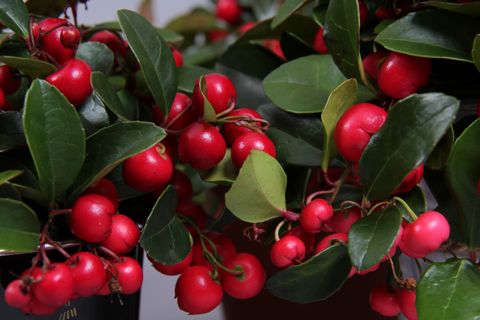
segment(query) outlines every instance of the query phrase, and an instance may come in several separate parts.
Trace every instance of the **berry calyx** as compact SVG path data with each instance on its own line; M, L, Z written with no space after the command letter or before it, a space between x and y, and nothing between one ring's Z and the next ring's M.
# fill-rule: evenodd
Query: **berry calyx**
M153 107L152 111L153 117L154 122L158 125L167 129L176 130L182 130L197 120L195 113L191 109L192 102L190 98L186 95L182 93L177 93L171 106L170 110L166 119L163 115L161 109L157 106Z
M387 117L387 112L381 108L373 104L367 103L360 103L349 108L342 116L339 120L335 128L334 135L334 140L338 151L345 160L355 163L359 161L365 148L370 140L371 136L377 132L383 125Z
M113 252L118 255L123 255L128 253L134 249L137 244L140 237L140 231L138 227L133 220L127 216L120 214L112 216L111 231L108 237L100 243L100 244Z
M5 289L4 295L5 301L9 306L16 308L21 308L27 306L31 302L32 298L32 294L28 287L27 287L22 280L18 279L11 282Z
M334 233L323 238L317 245L315 249L315 254L317 254L323 251L336 243L340 242L346 244L348 243L348 234L342 233Z
M15 69L14 69L7 65L1 65L0 68L0 89L2 89L5 95L6 96L11 94L18 90L20 86L21 82L21 78L15 73Z
M260 261L253 255L246 253L240 253L225 261L224 266L229 269L242 271L238 274L234 274L224 271L221 278L222 286L226 293L235 298L240 299L249 299L259 294L265 284L266 276L264 268Z
M271 249L270 253L270 257L272 262L276 267L283 268L296 264L300 262L304 259L306 250L305 245L302 240L297 237L290 235L286 235L274 243Z
M405 177L400 185L396 188L392 194L392 195L396 195L402 193L406 193L412 190L423 178L424 169L424 165L422 164L413 169L410 173L408 173Z
M204 75L204 92L207 99L210 103L217 114L222 113L235 106L237 95L235 87L231 80L227 77L221 74L215 73ZM200 79L198 79L195 84L192 98L193 100L193 108L198 117L202 117L204 113L204 98L200 89Z
M154 268L161 273L167 275L178 275L184 272L191 265L193 257L193 251L191 250L183 260L175 264L171 264L169 265L158 262L149 256L148 255L148 259L151 261Z
M115 212L117 211L119 203L118 196L118 194L115 186L111 180L104 178L102 178L92 184L85 190L83 194L98 194L103 196L107 198L111 201L115 208Z
M416 290L411 290L404 288L400 288L396 293L396 297L402 313L408 320L417 320L418 318L417 310L416 305Z
M258 119L263 120L262 116L254 110L247 108L240 108L234 110L228 114L228 118L232 118L233 119L238 118L238 120L233 120L224 124L223 131L225 139L229 145L232 145L236 139L240 136L245 133L254 132L251 128L252 125L258 127L256 128L261 128L261 123L257 121L252 123L252 120Z
M223 20L232 25L238 23L241 19L242 9L237 2L237 0L218 0L216 6L215 14L217 18Z
M376 312L383 316L390 317L397 316L400 312L400 307L394 292L391 292L386 284L383 284L376 287L371 291L369 299L371 308Z
M97 293L102 287L106 281L107 275L105 268L100 258L89 252L78 252L70 257L66 262L70 269L70 271L74 280L74 291L76 296L83 297L91 296Z
M69 267L64 263L54 263L42 268L35 268L32 273L34 281L32 285L32 291L36 299L42 304L54 307L59 307L65 304L73 297L74 293L75 283Z
M276 157L276 151L275 146L273 143L265 134L256 132L249 132L243 134L236 139L232 145L231 150L231 155L233 164L237 167L240 168L243 164L250 154L252 150L256 150L264 152L268 154L273 157Z
M310 233L319 233L322 229L323 223L330 219L333 215L333 209L331 205L326 200L322 199L315 199L309 203L301 210L299 222L303 230Z
M329 52L325 42L324 35L324 29L320 27L315 36L313 47L314 49L321 54L326 54Z

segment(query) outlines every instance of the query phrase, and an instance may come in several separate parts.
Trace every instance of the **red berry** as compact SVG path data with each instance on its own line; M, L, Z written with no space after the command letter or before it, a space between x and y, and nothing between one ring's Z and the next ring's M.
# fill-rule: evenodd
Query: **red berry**
M9 95L13 93L18 90L19 86L20 88L21 81L20 77L14 72L14 69L7 65L1 65L0 68L0 87L3 91L5 95Z
M28 287L24 285L23 280L18 279L11 282L6 288L4 292L5 302L10 306L15 308L19 308L27 306L31 302L32 298L32 294Z
M325 222L326 225L332 232L348 234L352 225L361 218L361 214L360 209L356 207L352 207L344 212L335 213L329 220Z
M71 59L55 72L46 77L45 80L58 89L68 100L71 103L75 106L81 105L92 93L92 88L90 80L91 72L90 65L79 59Z
M115 33L107 30L103 30L95 33L89 39L89 41L99 42L104 44L116 55L125 56L126 52L126 48L121 38Z
M364 69L367 74L371 79L376 80L377 78L379 69L384 60L388 54L388 52L384 51L377 51L366 56L363 60L363 65Z
M400 312L400 307L396 298L395 293L391 292L386 284L383 284L376 287L371 291L370 296L370 300L369 298L371 308L376 312L383 316L390 317L397 316Z
M205 85L204 92L207 99L210 103L217 114L221 113L235 106L237 95L235 87L231 80L227 77L221 74L213 73L204 76ZM200 89L200 79L197 79L193 93L193 108L198 117L202 117L204 113L204 99Z
M116 262L111 265L111 270L110 279L106 282L104 286L97 294L106 295L111 293L132 294L138 291L141 287L143 280L143 273L141 265L134 259L129 257L121 257L120 261ZM111 287L112 281L117 283ZM111 292L112 287L113 288L115 292Z
M242 35L251 29L256 25L256 23L252 21L244 23L242 26L240 26L237 31L240 35Z
M44 268L35 268L32 273L34 281L32 285L32 291L36 299L42 304L54 307L60 307L69 301L74 295L75 282L69 267L64 263L53 263Z
M6 106L7 102L4 92L1 88L0 91L0 110L4 110Z
M368 17L368 9L364 1L365 0L358 0L359 10L360 25L364 25Z
M378 263L373 266L367 269L360 271L359 271L354 267L351 268L355 270L358 275L366 275L366 274L374 272L378 270L380 266L380 263Z
M167 119L165 119L160 108L156 106L152 108L154 122L159 126L167 128L173 130L182 130L197 120L197 118L195 114L191 108L192 102L190 98L186 95L182 93L177 93L173 102L172 103L171 108L168 114Z
M228 114L228 117L236 117L237 119L233 120L232 118L232 122L225 123L223 127L223 131L225 139L229 145L232 145L236 138L242 135L242 134L252 132L252 130L246 126L249 125L253 125L259 128L261 127L261 122L253 122L250 120L258 119L263 120L262 116L254 110L247 108L240 108L234 110Z
M115 209L110 200L100 195L94 194L89 194L80 197L76 200L72 208L72 212L70 216L70 226L73 233L80 239L88 242L92 242L96 243L105 240L111 232L112 216L115 212Z
M286 60L284 53L279 40L275 39L268 39L263 41L264 46L277 56L279 58L282 60Z
M57 307L55 307L41 303L34 297L31 302L27 305L21 308L22 312L26 314L29 314L35 316L47 316L51 315L57 311Z
M191 250L185 258L181 261L175 264L168 265L155 261L152 257L148 257L150 261L151 261L154 268L161 273L167 275L178 275L182 273L191 265L193 256L193 251Z
M273 244L270 252L270 256L272 263L276 266L280 268L284 268L298 263L304 259L306 250L305 245L300 239L294 236L288 235L282 238Z
M217 30L211 30L207 33L207 37L208 39L211 43L215 43L220 41L224 39L229 36L230 33L227 31L219 29L215 29Z
M387 117L387 112L381 108L373 104L367 103L360 103L349 108L341 117L336 126L334 133L334 140L339 153L341 154L344 159L354 163L359 161L365 148L370 140L371 136L377 132L383 125Z
M402 193L406 193L412 190L423 178L424 169L424 165L422 164L413 169L410 173L407 174L407 175L403 180L401 184L396 188L392 194L395 195Z
M140 231L138 227L133 220L124 215L119 214L112 216L111 232L109 236L99 244L109 249L118 255L123 255L128 253L133 250L138 243L140 236Z
M98 194L103 196L107 198L111 201L115 208L115 211L117 211L119 203L118 198L118 194L115 186L111 180L104 178L102 178L92 184L85 190L83 194Z
M61 31L60 37L62 45L66 48L70 48L71 49L76 50L80 42L81 36L80 30L72 26L70 27L63 27Z
M70 268L71 273L74 280L74 291L77 296L82 297L87 297L96 294L103 286L107 279L107 274L104 266L101 260L94 254L87 252L78 252L70 257L66 262L66 263Z
M336 243L341 242L345 244L348 243L348 234L342 233L334 233L323 238L317 245L315 249L315 254L317 254L323 251L332 245Z
M315 246L315 235L304 231L300 226L296 226L286 233L285 236L294 236L298 238L303 242L306 249L306 253L309 252L313 251L313 250Z
M405 288L401 288L396 293L396 297L402 313L408 320L417 320L418 316L416 306L416 294L415 290L410 290Z
M322 231L322 227L323 223L330 219L333 215L333 209L331 205L327 201L323 199L315 199L305 206L300 213L300 217L299 221L301 226L304 231L311 233L318 233Z
M124 161L122 174L124 180L127 185L141 192L151 192L163 188L171 178L173 173L173 164L171 159L167 152L163 151L157 144L148 149L127 159Z
M200 229L205 229L207 221L207 216L204 210L201 206L194 202L190 200L186 201L179 201L177 205L176 212L185 216L193 220Z
M182 67L184 63L183 57L181 53L178 49L172 47L171 49L172 53L175 63L176 67Z
M431 62L429 59L425 58L410 56L394 52L391 52L387 57L378 72L378 84L380 89L387 95L396 99L401 99L410 95L418 91L418 89L428 84L431 70Z
M207 170L216 166L224 157L226 150L226 142L216 127L204 122L196 122L185 129L179 137L178 146L180 159L184 162L191 165L193 168L201 170Z
M226 272L222 272L222 286L226 293L237 299L249 299L259 294L263 288L266 278L266 276L264 268L260 261L253 255L246 253L240 253L225 261L225 266L230 269L235 270L237 269L242 271L242 273L238 275Z
M216 9L215 11L216 17L229 23L230 24L234 24L240 21L242 13L242 9L239 5L236 0L218 0L216 5Z
M204 266L193 266L184 271L178 279L175 288L175 294L177 298L177 302L180 309L191 314L198 314L207 313L213 310L221 303L223 296L222 287L211 278L209 269Z
M393 8L388 8L384 6L381 6L376 10L374 14L377 19L381 20L394 19L395 17L395 9Z
M193 187L189 177L184 173L183 172L175 169L171 179L169 183L174 187L177 193L179 200L180 201L184 201L189 200L192 198L193 194Z
M235 246L231 239L226 235L215 232L210 232L206 234L208 238L212 241L218 254L218 258L221 263L231 258L237 254L237 251ZM196 240L193 245L192 249L193 253L193 260L192 265L203 265L213 270L213 266L208 262L204 255L203 248L201 244L200 240ZM205 240L205 245L207 249L210 253L214 254L212 247L209 242Z
M233 163L236 167L240 168L246 160L250 154L252 150L262 151L268 154L273 157L276 157L276 151L275 146L273 143L265 134L256 132L249 132L243 134L236 139L232 145L231 151L231 155Z
M326 54L328 53L328 49L325 42L324 37L324 29L320 27L316 34L313 45L313 48L317 51L322 54Z

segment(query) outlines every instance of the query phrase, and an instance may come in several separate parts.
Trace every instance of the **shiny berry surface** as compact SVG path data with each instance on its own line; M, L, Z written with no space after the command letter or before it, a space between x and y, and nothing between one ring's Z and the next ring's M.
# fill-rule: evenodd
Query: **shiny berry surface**
M319 233L322 229L323 224L333 216L333 209L331 205L327 201L323 199L315 199L305 206L302 210L300 214L300 225L304 231L311 233Z
M207 99L210 103L217 114L221 113L234 106L237 98L237 93L234 85L228 77L218 73L213 73L204 76L205 86L203 89ZM200 89L200 83L197 79L194 89L192 98L193 100L193 107L196 114L200 117L202 117L204 113L204 99Z
M276 157L276 149L273 143L265 134L256 132L249 132L243 134L236 139L232 145L231 150L231 155L233 163L236 167L240 168L253 150L261 151L266 153L273 157Z
M225 266L228 268L233 270L238 269L242 271L241 275L236 275L226 272L222 272L222 286L226 293L237 299L249 299L259 294L265 284L266 276L264 268L260 261L253 255L246 253L240 253L225 261Z
M115 208L109 199L97 194L89 194L80 197L76 200L73 206L69 221L72 232L80 239L89 242L97 243L106 239L111 232L112 216L115 212Z
M225 123L223 127L223 131L225 139L229 145L232 145L236 139L240 136L245 133L253 132L250 126L255 126L260 128L262 123L253 121L251 120L258 119L263 119L259 113L254 110L247 108L240 108L234 110L228 114L228 117L232 119L231 122Z
M112 216L111 232L107 238L100 243L103 246L107 248L113 252L118 255L124 255L132 251L138 243L140 236L140 232L139 228L133 220L127 216L120 214Z
M385 284L376 287L371 291L369 299L371 308L376 312L383 316L390 317L397 316L400 312L400 307L395 295L395 293L389 290L388 286Z
M297 237L290 235L286 235L279 240L274 243L270 251L270 258L272 262L276 267L283 268L296 264L300 262L304 259L306 250L305 245L302 240Z
M101 260L95 255L89 252L79 252L72 255L66 262L70 269L70 271L74 280L74 290L76 295L80 297L87 297L96 294L102 287L106 281L107 275L105 268Z
M43 304L54 307L59 307L65 304L73 297L74 293L75 283L69 267L64 263L53 263L46 268L35 268L31 276L35 279L32 287L32 291L36 299Z
M193 251L191 250L185 258L181 261L175 264L165 264L155 261L152 257L148 257L150 261L151 261L154 268L161 273L167 275L178 275L184 272L191 265L193 257Z

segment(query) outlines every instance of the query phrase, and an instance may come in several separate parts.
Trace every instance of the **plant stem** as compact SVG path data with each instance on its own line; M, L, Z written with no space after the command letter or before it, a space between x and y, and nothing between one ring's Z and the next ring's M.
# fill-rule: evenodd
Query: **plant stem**
M348 169L345 169L341 176L334 184L334 191L329 201L332 205L335 200L345 180L348 176L350 173L350 168L346 168Z
M306 199L306 204L309 204L311 202L318 196L326 194L330 194L334 193L335 189L336 188L331 188L333 189L318 191L309 195Z
M290 221L298 221L300 217L301 216L297 213L290 211L287 209L282 209L284 210L279 210L279 211L284 218Z
M274 235L275 237L275 241L279 241L280 240L280 236L279 234L282 227L288 220L285 219L283 220L277 224L276 228L275 229Z
M418 219L417 215L415 213L406 202L402 199L398 197L397 197L392 198L396 201L398 201L406 210L409 215L412 219L414 221Z

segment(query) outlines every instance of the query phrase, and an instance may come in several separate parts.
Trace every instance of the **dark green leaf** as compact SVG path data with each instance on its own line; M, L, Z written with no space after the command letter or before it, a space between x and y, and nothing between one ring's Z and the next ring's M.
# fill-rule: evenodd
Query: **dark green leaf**
M301 208L304 204L308 186L312 173L312 169L307 167L288 166L284 168L288 178L286 194L287 200L287 208Z
M118 123L102 129L98 131L87 139L87 155L84 166L78 176L70 193L70 200L74 200L79 194L93 182L103 177L124 160L151 147L165 137L165 133L163 129L151 123L136 121L132 122Z
M472 50L472 58L476 67L479 72L480 70L480 34L477 34L474 39Z
M463 320L477 320L480 314L480 306L477 302L477 298L480 294L480 275L476 267L472 265L470 261L463 260L454 260L444 263L435 263L424 273L417 287L417 301L418 319L448 320L452 319Z
M177 69L177 86L178 90L192 95L194 89L195 81L200 78L200 77L214 72L213 70L201 67L195 66L184 66Z
M100 99L96 94L92 94L77 110L81 120L84 128L88 136L105 127L110 125L109 117L104 105Z
M14 185L10 183L5 183L7 184L0 185L0 198L10 199L11 200L22 201L22 196Z
M23 116L23 124L26 138L36 169L41 189L48 200L53 202L65 191L69 188L79 172L85 158L85 133L78 115L75 109L59 91L45 81L36 79L27 93Z
M461 61L472 62L471 51L473 40L476 34L480 29L480 20L463 15L441 10L428 10L411 13L388 26L387 28L376 37L376 41L388 49L394 51L416 56L457 60Z
M170 108L176 93L176 66L170 49L155 29L145 18L134 12L127 10L118 10L118 16L122 29L129 43L129 45L138 60L145 77L146 81L155 100L162 110L163 114L168 114Z
M339 290L347 279L351 266L346 247L338 244L330 247L303 263L286 269L279 272L270 278L265 286L271 293L280 298L296 303L310 303L326 299Z
M476 17L480 16L480 2L476 1L461 3L450 2L444 1L426 1L421 4L429 5L437 8L467 15L475 16Z
M274 29L280 25L282 23L290 16L300 9L310 1L308 0L286 0L281 6L278 11L271 23L271 28Z
M0 219L2 222L0 225L0 231L2 235L0 238L0 251L23 252L28 252L35 251L39 240L40 224L35 213L27 206L21 202L9 199L0 199Z
M313 10L312 14L315 21L319 26L324 27L325 18L326 14L327 6L326 6L322 4L317 6L313 9Z
M54 72L57 68L53 65L47 62L27 57L7 56L0 56L0 61L34 78L40 78L48 75Z
M454 131L451 126L447 132L437 145L430 155L427 161L426 165L429 169L436 170L441 170L445 167L447 160L449 156L455 140L455 136Z
M26 4L29 13L39 15L39 16L56 17L65 11L65 9L68 4L67 0L27 0Z
M194 45L189 47L183 51L184 65L207 65L209 66L215 61L227 50L228 46L227 40L224 39L216 42L205 45Z
M193 11L184 15L177 17L169 22L166 26L166 29L171 30L180 34L184 35L188 35L195 34L199 32L207 32L213 29L218 28L216 19L214 15L210 12L202 9L194 9Z
M0 3L0 21L5 25L11 29L19 36L27 37L29 32L29 18L28 11L25 5L22 0L2 0Z
M286 176L280 164L272 156L260 151L252 151L240 170L237 178L228 192L225 194L226 206L230 211L240 219L247 222L256 223L266 221L274 218L280 216L280 210L286 209L285 197L286 183L287 185Z
M25 138L23 130L22 118L22 114L19 112L7 112L3 113L0 113L0 153L26 144Z
M114 54L105 44L98 42L87 41L79 45L76 54L76 58L83 60L89 64L92 71L98 71L108 75L111 71L113 67L114 63Z
M402 213L395 207L391 206L379 212L375 212L361 219L352 225L350 232L348 234L348 251L353 265L360 271L368 269L379 263L382 258L387 255L395 240L399 232L402 219Z
M0 173L0 185L1 185L17 177L22 174L22 171L18 170L9 170L1 172Z
M172 186L168 186L156 202L148 218L145 226L142 232L140 242L148 255L156 261L166 264L174 264L183 260L191 250L191 236L184 226L177 218L175 212L178 198L174 188Z
M360 174L368 199L385 199L399 185L407 174L420 164L425 162L429 155L451 125L459 108L459 101L453 97L438 93L428 93L424 94L414 94L400 101L390 109L388 117L384 125L370 140L360 160Z
M163 28L156 28L157 31L164 41L165 41L176 46L181 46L184 40L183 36L171 30L170 30Z
M124 88L117 92L117 95L125 111L128 116L129 119L133 119L137 120L139 117L140 102L138 98L129 91L128 90Z
M118 117L123 120L133 120L126 107L122 103L110 84L106 76L100 72L96 71L91 73L91 80L93 89L98 96L109 109Z
M480 175L480 149L477 144L480 140L480 120L479 118L466 129L456 141L447 162L446 173L450 188L456 201L461 223L461 227L468 245L473 249L480 245L480 219L480 198L477 187Z
M425 195L422 189L418 186L417 186L409 192L400 196L418 216L426 211L427 211L427 203ZM412 219L405 208L405 207L400 204L398 204L396 208L402 213L404 219L409 220L407 221L412 221Z
M281 38L281 45L282 51L287 59L288 60L293 60L302 57L312 55L317 53L310 44L308 44L296 35L288 32L283 32Z

